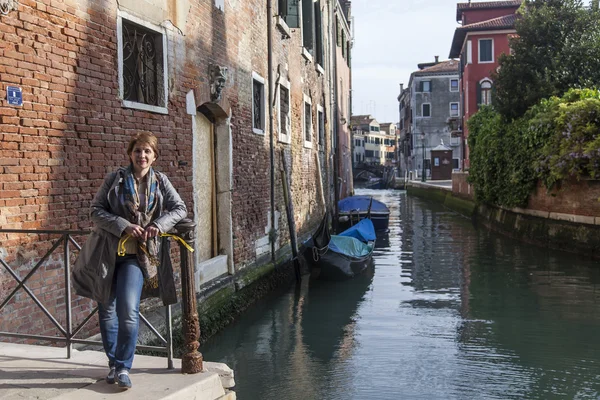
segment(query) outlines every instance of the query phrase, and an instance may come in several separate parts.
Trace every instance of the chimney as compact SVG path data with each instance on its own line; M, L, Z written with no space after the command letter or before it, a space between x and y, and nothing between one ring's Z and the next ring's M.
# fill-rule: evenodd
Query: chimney
M400 85L400 92L402 92L404 88L404 84L402 82Z
M439 63L439 56L436 55L435 58L435 62L436 64Z

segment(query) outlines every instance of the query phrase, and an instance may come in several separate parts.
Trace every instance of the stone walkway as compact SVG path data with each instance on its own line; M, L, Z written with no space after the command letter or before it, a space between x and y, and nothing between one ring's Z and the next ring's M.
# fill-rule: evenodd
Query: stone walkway
M59 399L63 400L130 399L156 400L160 399L235 400L235 392L228 390L235 385L233 371L225 364L204 362L204 372L192 375L181 374L181 360L174 359L175 370L167 370L167 358L136 355L131 373L133 388L125 391L119 389L117 385L109 385L103 380L107 372L106 357L102 352L73 350L71 359L66 359L66 348L0 343L0 400L33 399L40 400Z

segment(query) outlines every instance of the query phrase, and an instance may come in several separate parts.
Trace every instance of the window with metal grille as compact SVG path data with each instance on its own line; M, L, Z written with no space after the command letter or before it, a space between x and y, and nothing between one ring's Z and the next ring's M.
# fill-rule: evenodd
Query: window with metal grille
M325 123L325 119L323 109L318 104L317 106L317 110L318 130L318 138L321 149L323 149L325 142L325 129L324 131Z
M290 143L291 137L290 104L290 92L289 88L280 83L279 88L279 125L280 141Z
M253 129L254 133L264 134L265 128L265 92L264 79L253 72L252 100L252 111Z
M312 147L312 105L309 98L305 96L304 107L304 128L303 126L305 145L307 147Z
M163 50L164 42L162 33L153 30L122 18L121 23L121 35L122 45L120 49L122 58L122 92L123 100L130 102L143 104L151 106L166 107L165 68Z

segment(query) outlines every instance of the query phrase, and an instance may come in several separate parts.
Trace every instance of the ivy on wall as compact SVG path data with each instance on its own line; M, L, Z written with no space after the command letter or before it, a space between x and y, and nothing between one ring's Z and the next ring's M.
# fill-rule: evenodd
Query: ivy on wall
M474 186L477 201L488 204L507 207L526 207L529 196L535 188L539 180L543 181L548 189L564 180L571 179L600 178L600 91L590 89L572 89L562 97L551 97L530 108L522 117L508 122L496 111L491 107L484 107L468 121L469 131L470 163L469 180Z

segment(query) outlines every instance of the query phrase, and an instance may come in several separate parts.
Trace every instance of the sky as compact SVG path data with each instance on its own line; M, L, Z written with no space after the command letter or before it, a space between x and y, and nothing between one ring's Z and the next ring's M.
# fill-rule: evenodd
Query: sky
M426 62L433 62L437 54L440 60L447 60L454 32L459 25L456 21L456 4L467 0L352 0L351 12L354 20L354 42L352 52L353 115L371 114L380 122L398 122L398 105L399 83L408 84L411 73L418 69L416 64Z

